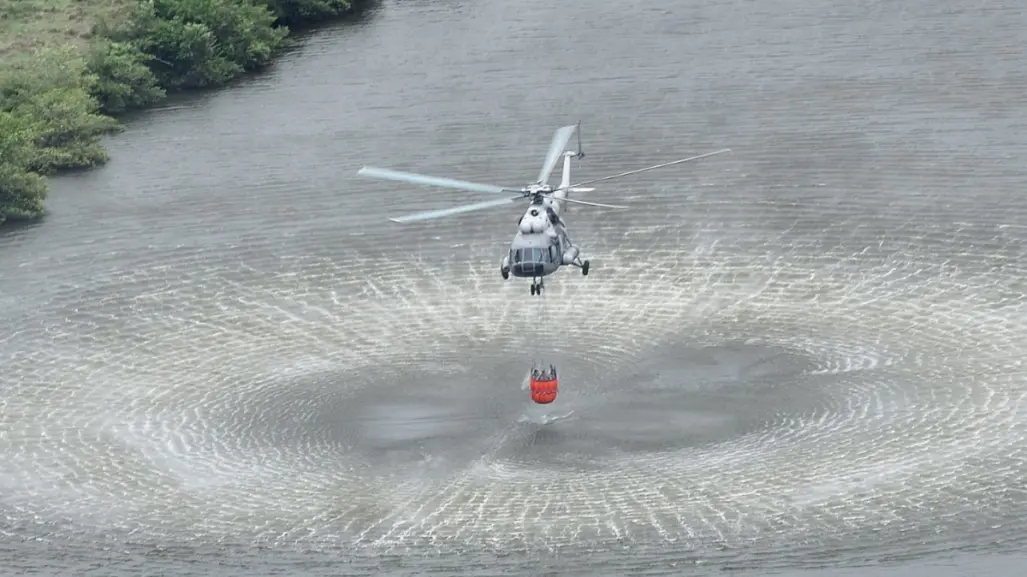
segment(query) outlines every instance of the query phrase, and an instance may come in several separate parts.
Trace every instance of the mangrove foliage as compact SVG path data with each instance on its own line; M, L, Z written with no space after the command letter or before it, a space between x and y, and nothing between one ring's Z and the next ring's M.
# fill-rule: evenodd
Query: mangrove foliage
M267 65L285 43L290 26L318 22L350 12L351 0L125 0L116 18L98 16L87 41L82 46L55 42L9 64L0 65L0 220L37 218L44 214L47 185L44 177L60 170L89 167L104 163L108 157L100 142L103 135L119 129L115 116L160 102L170 92L223 85L245 73Z

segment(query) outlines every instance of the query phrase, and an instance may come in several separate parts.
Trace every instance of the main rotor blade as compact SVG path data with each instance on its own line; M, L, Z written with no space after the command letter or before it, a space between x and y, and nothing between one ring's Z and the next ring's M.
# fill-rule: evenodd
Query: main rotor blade
M566 148L568 142L578 125L568 125L560 128L555 132L549 148L545 162L538 176L537 182L545 184L548 181L559 159Z
M598 203L583 201L575 199L569 198L565 198L559 199L553 198L552 201L557 202L567 202L605 208L622 209L629 208L624 206L613 205Z
M498 186L419 174L365 166L356 173L361 176L425 185L445 187L469 191L494 194L513 193L522 192L517 189L509 189Z
M521 196L514 197L501 199L437 210L420 212L395 218L390 218L391 221L399 223L406 223L433 219L501 206L512 203L525 197Z
M588 184L609 180L660 168L678 164L703 158L730 151L731 149L720 150L661 164L618 174L572 184L567 188L573 188Z

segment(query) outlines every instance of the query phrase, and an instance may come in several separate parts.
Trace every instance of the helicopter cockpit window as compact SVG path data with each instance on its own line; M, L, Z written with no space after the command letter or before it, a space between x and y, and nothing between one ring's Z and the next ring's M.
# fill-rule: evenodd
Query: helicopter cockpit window
M523 249L517 249L513 251L511 262L514 264L525 262L534 263L541 263L548 262L548 253L542 249L536 248L527 248Z

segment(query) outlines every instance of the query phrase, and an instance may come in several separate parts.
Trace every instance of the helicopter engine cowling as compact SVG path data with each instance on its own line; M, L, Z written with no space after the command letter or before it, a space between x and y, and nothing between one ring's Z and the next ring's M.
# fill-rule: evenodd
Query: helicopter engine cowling
M565 250L562 256L562 264L569 264L573 263L578 256L579 250L576 246L572 246Z
M542 233L546 231L548 227L548 218L544 210L532 206L523 216L519 224L519 229L521 233L528 234L533 234Z

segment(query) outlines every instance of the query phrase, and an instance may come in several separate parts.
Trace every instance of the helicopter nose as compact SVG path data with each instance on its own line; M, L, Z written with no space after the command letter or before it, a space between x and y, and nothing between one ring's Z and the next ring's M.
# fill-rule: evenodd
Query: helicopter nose
M521 276L533 276L531 277L540 276L543 272L543 266L541 263L525 262L514 264L513 270L516 275Z

